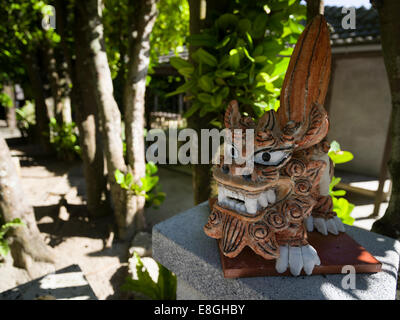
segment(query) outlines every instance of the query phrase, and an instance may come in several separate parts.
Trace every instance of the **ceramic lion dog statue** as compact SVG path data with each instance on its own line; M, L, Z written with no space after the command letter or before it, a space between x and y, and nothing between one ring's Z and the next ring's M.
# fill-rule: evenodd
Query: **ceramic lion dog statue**
M245 117L240 114L237 101L230 102L225 114L224 123L231 137L231 144L225 144L225 148L233 158L228 165L223 159L213 170L213 176L218 185L218 200L213 204L208 221L204 228L205 233L212 238L220 239L219 246L224 255L231 258L236 257L246 245L265 259L276 259L275 269L281 274L288 269L295 277L304 269L305 274L311 275L315 266L320 264L318 253L307 241L307 233L315 229L323 234L344 232L344 226L332 208L332 200L329 194L329 183L333 174L333 167L327 154L329 146L326 140L329 125L327 113L323 106L329 82L331 58L329 31L325 18L319 15L308 24L297 42L286 73L281 93L280 106L277 112L272 110L267 112L256 122L250 117ZM254 129L254 153L245 154L245 129ZM253 160L253 171L247 174L237 174L243 166L243 159ZM236 137L237 130L243 133L241 140Z

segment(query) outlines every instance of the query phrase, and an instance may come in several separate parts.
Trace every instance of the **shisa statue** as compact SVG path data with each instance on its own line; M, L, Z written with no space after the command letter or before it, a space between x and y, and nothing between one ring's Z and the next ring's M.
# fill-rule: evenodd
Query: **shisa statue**
M221 252L229 258L235 258L247 246L265 259L275 259L275 270L283 274L288 268L293 275L299 275L303 268L306 274L310 275L316 265L320 264L318 253L307 241L307 233L315 229L323 235L344 233L344 226L332 208L332 200L329 194L329 185L333 172L333 167L328 156L329 145L326 140L329 125L327 113L323 106L329 82L331 57L329 32L325 18L319 15L308 24L296 44L283 84L278 112L268 111L256 122L250 117L240 115L238 103L231 100L225 114L224 123L230 135L231 144L226 147L233 158L231 163L225 163L224 159L213 169L213 176L218 185L218 199L213 203L208 221L204 228L206 235L218 239ZM246 154L245 141L246 129L254 129L254 154ZM243 159L251 159L253 163L253 171L243 174ZM236 137L238 130L241 134L241 138Z

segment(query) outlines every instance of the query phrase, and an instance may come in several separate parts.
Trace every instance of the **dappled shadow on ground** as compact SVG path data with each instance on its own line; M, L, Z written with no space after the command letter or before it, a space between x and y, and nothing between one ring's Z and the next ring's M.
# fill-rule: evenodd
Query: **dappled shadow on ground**
M35 214L39 229L42 233L46 233L50 240L50 245L54 247L61 243L65 238L72 237L83 237L95 239L106 239L109 233L110 227L114 222L112 216L109 216L97 218L89 218L86 206L64 203L60 200L60 204L54 205L34 207Z
M57 159L54 155L45 153L37 146L25 143L22 139L9 139L9 144L13 157L19 158L20 166L19 172L22 182L23 191L27 201L33 208L38 227L47 242L54 250L56 257L56 267L61 268L73 264L78 264L87 278L96 295L99 299L118 298L120 283L125 277L123 271L127 264L128 256L129 242L121 242L114 240L115 221L111 211L109 216L94 218L90 217L86 207L85 194L85 182L81 161L67 162Z
M121 266L113 275L110 280L110 282L114 290L114 294L112 294L106 297L107 300L124 300L129 299L131 298L131 294L129 292L125 292L120 289L123 284L128 276L128 267L126 266Z

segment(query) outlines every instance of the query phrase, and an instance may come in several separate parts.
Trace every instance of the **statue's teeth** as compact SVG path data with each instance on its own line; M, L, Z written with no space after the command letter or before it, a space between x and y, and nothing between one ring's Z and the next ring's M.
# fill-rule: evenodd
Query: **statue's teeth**
M251 198L246 197L245 200L245 205L247 213L254 214L257 212L257 199Z
M223 187L219 187L218 190L218 202L222 204L223 203L224 203L226 198L225 189Z
M272 189L269 190L264 192L259 196L258 201L259 205L264 208L268 206L270 204L272 204L276 202L276 195L274 190Z
M271 190L266 191L266 196L268 200L268 202L273 204L274 203L276 202L276 195L274 190L270 189Z
M267 207L268 205L268 198L266 192L263 193L259 196L258 201L261 207Z

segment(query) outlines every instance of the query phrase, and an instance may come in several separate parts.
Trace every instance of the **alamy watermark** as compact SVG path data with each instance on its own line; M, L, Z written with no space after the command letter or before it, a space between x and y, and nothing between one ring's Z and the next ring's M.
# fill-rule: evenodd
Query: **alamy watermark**
M253 171L254 165L254 129L249 129L245 130L237 129L232 130L228 129L219 130L217 129L200 129L200 137L194 129L187 128L181 130L169 129L166 134L164 131L155 129L149 130L146 136L146 143L153 142L148 147L146 151L146 160L151 161L157 164L211 164L219 164L222 155L221 148L224 145L223 155L225 164L232 164L233 160L238 167L234 174L238 175L249 174Z
M356 271L354 266L350 265L345 265L344 267L343 265L341 272L342 274L346 274L343 278L341 282L341 284L342 288L346 290L350 289L355 290L356 288Z
M347 14L342 18L341 23L342 28L346 30L350 29L355 30L356 28L356 8L354 7L342 7L342 14Z
M41 22L42 28L47 31L48 30L57 28L56 27L56 11L55 7L51 5L47 5L46 8L47 14L44 14L44 16Z

